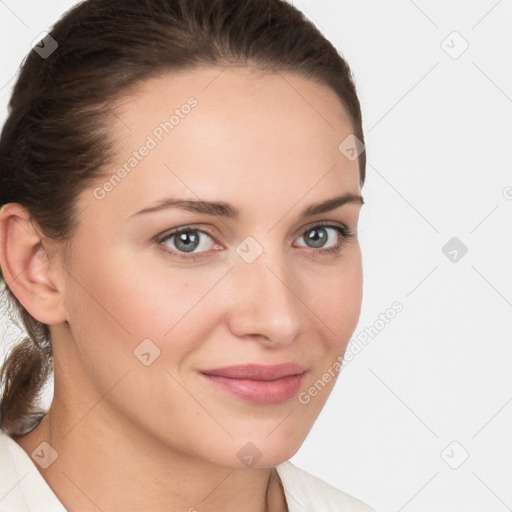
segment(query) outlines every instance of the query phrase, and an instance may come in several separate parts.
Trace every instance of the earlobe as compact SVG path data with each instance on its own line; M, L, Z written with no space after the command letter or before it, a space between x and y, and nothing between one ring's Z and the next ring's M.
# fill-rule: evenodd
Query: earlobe
M9 203L0 209L0 265L5 282L23 306L36 320L49 325L61 323L66 320L61 293L52 278L52 268L50 259L43 243L42 238L31 220L28 210L17 203Z

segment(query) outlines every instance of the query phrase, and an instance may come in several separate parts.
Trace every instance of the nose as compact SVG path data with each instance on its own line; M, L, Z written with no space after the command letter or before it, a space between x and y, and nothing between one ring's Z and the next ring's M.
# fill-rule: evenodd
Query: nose
M242 259L236 262L234 269L230 272L231 300L229 315L229 324L231 332L241 338L253 338L271 346L283 346L291 344L306 327L307 317L305 312L307 300L301 296L300 280L294 273L297 269L284 262L284 256L276 253L271 258L265 251L253 263L248 263Z

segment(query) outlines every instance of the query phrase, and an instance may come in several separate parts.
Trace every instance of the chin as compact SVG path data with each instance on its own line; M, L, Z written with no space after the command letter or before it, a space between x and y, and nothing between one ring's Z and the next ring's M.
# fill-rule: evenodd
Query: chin
M195 453L203 458L208 460L212 463L237 469L244 468L267 468L276 466L288 460L298 451L304 440L304 436L293 437L278 435L275 432L266 438L266 433L259 436L237 436L227 442L212 443L207 446L205 445L196 447Z
M290 437L276 436L271 441L272 433L270 437L258 439L244 443L237 453L237 459L241 460L239 467L245 465L251 461L251 455L253 455L252 459L253 467L262 468L273 467L282 463L290 459L298 451L304 440L302 436L296 439Z

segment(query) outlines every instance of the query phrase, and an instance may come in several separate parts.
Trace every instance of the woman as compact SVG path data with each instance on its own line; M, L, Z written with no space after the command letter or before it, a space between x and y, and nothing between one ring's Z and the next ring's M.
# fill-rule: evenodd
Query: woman
M0 467L0 510L207 511L371 511L368 506L289 463L306 437L335 384L346 346L358 322L362 291L361 255L356 233L366 164L360 106L347 64L320 32L294 7L281 0L87 0L68 12L27 56L12 95L9 114L0 139L1 268L8 299L21 316L29 337L12 351L2 369L4 388L1 404ZM54 396L48 412L37 409L39 392L53 370Z

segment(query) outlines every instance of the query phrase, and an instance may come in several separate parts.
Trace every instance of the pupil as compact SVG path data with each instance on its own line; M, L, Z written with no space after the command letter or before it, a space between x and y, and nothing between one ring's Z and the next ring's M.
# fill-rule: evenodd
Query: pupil
M198 245L198 236L193 234L189 233L181 233L178 238L177 247L186 251L186 252L190 252L194 250ZM180 248L180 244L183 244L183 247Z
M314 247L321 247L326 237L325 230L323 229L314 229L309 232L308 240L312 242Z

